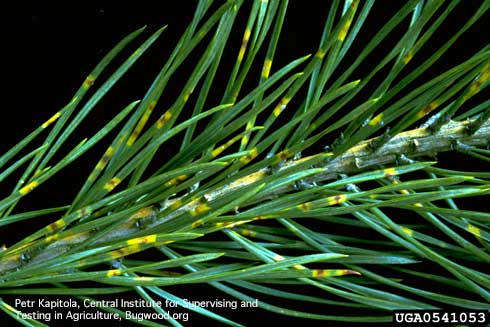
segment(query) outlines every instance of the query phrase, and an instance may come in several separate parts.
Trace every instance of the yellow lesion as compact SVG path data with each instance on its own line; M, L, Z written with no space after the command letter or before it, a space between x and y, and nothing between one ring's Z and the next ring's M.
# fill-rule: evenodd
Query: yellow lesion
M269 217L265 215L258 215L260 216L253 217L252 220L261 220L268 219Z
M298 270L303 270L307 269L305 266L297 264L298 265L295 265L292 267Z
M61 116L61 112L58 112L54 114L54 115L41 125L41 126L44 130L46 128L54 122Z
M243 59L247 46L251 33L250 29L247 28L244 33L241 46L239 52L237 60L241 62Z
M174 186L187 179L189 177L186 175L181 175L179 176L178 176L165 183L165 186L169 187Z
M169 111L166 111L165 113L161 115L161 117L157 120L156 124L155 122L157 128L160 129L171 119L172 115L173 114Z
M121 275L123 273L121 269L111 269L113 270L108 270L106 274L106 277L110 277L117 276Z
M96 177L98 173L99 172L103 169L104 169L114 154L115 153L115 149L119 147L127 134L128 133L124 133L122 137L118 142L117 141L116 147L109 146L106 151L102 157L98 162L93 172L89 175L88 179L91 181L95 180Z
M480 77L483 81L490 80L490 62L489 62L483 67L481 76Z
M182 201L180 199L176 200L173 204L172 202L171 209L176 210L182 206Z
M95 169L98 170L102 170L107 164L113 155L114 153L114 148L111 146L109 146L104 154L97 164Z
M264 62L263 68L262 71L262 78L267 79L269 77L271 69L272 61L271 59L266 59Z
M59 238L59 233L52 235L46 237L45 240L46 243L50 243L58 240Z
M354 273L356 274L360 274L351 270L343 269L313 269L312 272L312 277L317 278L324 277L341 276Z
M273 111L273 115L276 117L278 117L286 107L289 102L290 102L291 98L287 97L283 97L285 98L282 98L276 107L275 107Z
M264 171L260 171L256 172L236 180L229 185L229 188L233 189L234 188L249 185L257 181L266 176L266 172Z
M281 162L287 159L292 156L292 153L288 150L286 149L276 154L276 161L275 159L274 164L280 163Z
M490 64L486 64L483 68L480 74L476 80L471 84L467 92L463 97L463 101L465 101L477 94L482 88L483 84L489 80L490 80Z
M46 227L47 232L51 233L64 227L65 226L65 222L64 219L60 219L52 223L47 226Z
M40 184L36 181L33 181L28 184L20 189L19 192L20 195L25 195L29 193L39 185Z
M347 34L349 30L350 26L352 22L352 19L348 19L342 27L339 32L338 37L337 39L341 42L343 42L344 41Z
M325 52L321 47L320 50L319 48L315 54L315 57L319 59L323 59L326 53Z
M481 236L481 230L477 227L473 225L469 224L468 223L467 229L466 227L467 231L480 238Z
M135 244L133 245L132 245L122 248L109 252L108 255L111 259L116 259L141 251L142 247L141 248L141 244Z
M110 181L105 184L103 188L108 191L112 191L121 181L121 179L117 177L113 177Z
M213 158L218 156L220 154L225 150L225 145L222 145L218 147L213 150L212 149L211 155Z
M282 256L278 254L276 254L273 258L274 261L282 261L286 259Z
M252 230L248 229L240 229L240 233L245 236L250 237L254 237L256 236L256 232Z
M95 180L96 176L96 172L94 171L88 176L88 180L92 182Z
M192 89L184 95L183 100L185 104L188 101L194 90L195 89Z
M479 92L481 88L481 84L480 81L477 81L472 84L463 98L464 102L465 101L469 99Z
M381 113L379 114L369 121L369 125L371 126L375 126L381 123L383 119L383 113Z
M422 118L431 112L439 106L438 102L437 101L433 101L418 112L417 111L416 117L420 119L421 118Z
M312 270L312 272L311 276L314 278L322 277L326 277L328 275L326 270L322 269L316 269Z
M76 217L79 219L87 216L91 214L92 213L92 209L89 207L84 207L76 211Z
M383 170L384 176L386 178L392 177L398 174L398 170L397 172L396 168L390 167L392 168L387 168ZM396 183L398 182L393 182Z
M147 109L143 114L137 125L128 139L126 143L127 146L131 146L134 143L146 124L152 112L156 105L156 101L152 100L149 104Z
M258 151L256 147L255 147L251 149L247 155L243 156L238 160L244 164L246 164L253 160L258 154Z
M242 221L229 222L231 221L225 222L220 222L213 224L217 227L222 228L232 228L241 225L245 224L251 221L252 220L240 220Z
M413 230L407 227L402 226L401 228L404 233L410 237L414 236L413 235Z
M198 205L189 211L192 216L197 216L207 212L212 209L205 203Z
M200 219L195 221L191 224L192 229L193 228L196 228L203 225L204 222Z
M151 234L153 235L149 235L141 237L131 239L126 241L127 246L131 246L139 244L148 244L155 243L157 240L157 235L155 234Z
M12 312L17 313L18 311L7 303L5 302L1 302L0 304L6 309Z
M394 168L390 168L394 170L393 171L389 173L385 173L385 177L390 177L398 174L398 171ZM403 195L410 195L411 193L406 189L402 189L398 191L398 192ZM391 183L394 185L400 184L400 181L397 179L393 179ZM422 207L424 206L420 203L414 203L413 205L417 207ZM405 229L409 230L408 228ZM404 228L406 227L401 227ZM386 172L386 169L385 170Z
M149 217L155 214L157 211L154 207L150 206L148 207L146 207L139 210L130 217L132 219L139 219Z
M344 24L341 28L337 37L338 41L342 42L344 41L347 34L352 23L354 13L360 1L356 0L351 3L348 14L346 15L349 15L348 19L346 20Z
M310 210L311 208L311 203L309 202L304 202L306 203L302 203L298 205L297 204L297 209L298 207L301 211L305 212Z
M242 144L246 145L249 141L250 137L250 134L246 133L248 134L243 135L242 140ZM247 128L249 127L248 125Z
M239 135L238 135L233 138L229 140L224 144L220 146L219 146L213 150L212 149L211 155L214 159L216 157L236 142L243 136ZM247 141L248 141L248 134L247 134L242 138Z
M82 85L83 89L87 90L94 84L96 77L96 76L89 74L87 77L84 81Z
M480 76L479 76L477 81L480 83L480 86L484 83L490 80L490 63L488 63L482 68L481 72Z
M334 205L342 203L346 201L347 199L347 195L345 194L340 194L338 195L327 197L326 201L328 205Z
M243 38L244 42L248 42L251 34L251 30L247 28L244 33L244 34Z
M411 50L407 51L405 55L404 55L402 59L404 64L406 65L407 64L412 60L413 56L413 52L414 51Z
M140 277L134 277L133 279L136 281L152 281L155 279L152 277L142 276Z

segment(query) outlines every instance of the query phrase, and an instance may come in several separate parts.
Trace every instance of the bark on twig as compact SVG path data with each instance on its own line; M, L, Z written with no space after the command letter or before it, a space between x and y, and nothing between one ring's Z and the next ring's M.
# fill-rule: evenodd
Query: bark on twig
M490 145L490 120L485 121L476 132L470 133L474 119L460 122L450 121L435 133L431 133L428 128L420 128L400 133L392 138L378 149L374 151L370 147L378 138L369 139L360 143L339 156L326 163L324 172L308 178L308 182L320 182L337 178L343 174L352 174L370 169L374 167L392 165L403 156L411 159L427 155L434 156L439 153L447 151L452 151L469 146L481 147ZM62 239L55 241L38 253L34 254L30 253L17 254L0 260L0 275L22 266L27 266L42 262L63 254L73 245L81 243L89 237L88 233L77 238ZM218 189L211 191L204 195L207 201L214 201L231 192L256 182L268 174L272 168L268 167L237 180ZM142 230L134 225L137 219L133 216L110 232L91 244L93 246L119 238L129 238ZM162 224L188 211L195 210L200 204L198 199L177 207L167 215L147 225L151 228ZM311 156L296 160L287 160L280 170L290 168L312 157ZM161 210L166 210L184 197L180 197L161 203ZM292 190L293 184L273 191L276 195ZM156 215L152 210L147 210L148 215ZM29 258L28 262L24 259Z

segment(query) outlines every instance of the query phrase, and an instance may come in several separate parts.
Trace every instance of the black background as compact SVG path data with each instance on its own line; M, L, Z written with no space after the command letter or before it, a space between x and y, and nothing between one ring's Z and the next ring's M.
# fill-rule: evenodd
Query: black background
M0 154L5 152L69 101L86 76L101 58L123 37L142 26L148 25L144 35L136 40L135 45L163 25L169 25L160 38L102 102L86 120L84 125L70 140L68 145L74 146L83 138L91 135L128 103L142 97L186 26L191 20L195 5L195 1L134 1L111 3L100 0L96 3L40 1L2 9L0 15L2 21L1 38L1 53ZM305 1L293 0L290 4L273 70L301 56L315 52L321 35L322 24L327 15L328 1ZM105 147L96 147L66 170L28 197L27 201L20 203L19 209L32 210L69 203ZM489 41L489 14L463 36L444 57L425 74L429 77L434 76L463 61ZM348 64L369 39L396 11L406 1L378 1L375 5L365 26L344 65ZM455 33L480 5L480 1L464 1L414 61L414 65ZM247 16L248 2L243 8L224 59L223 67L231 67L236 57ZM279 323L297 320L259 311L242 312L236 319L243 323L268 320ZM398 34L392 36L381 49L377 50L357 73L361 76L364 68L366 72L400 38ZM0 234L0 243L6 243L25 233L29 226L18 226ZM162 103L171 103L179 91L179 79L174 87L170 86L162 98ZM186 77L198 57L195 53L178 73ZM195 296L211 295L213 291L202 287L188 288ZM7 195L12 187L12 180L2 185L0 191L1 196ZM226 80L213 89L217 100L223 92ZM454 155L451 163L456 166L469 163ZM470 161L475 169L487 169L475 161ZM308 325L315 326L325 325L320 322L310 321Z

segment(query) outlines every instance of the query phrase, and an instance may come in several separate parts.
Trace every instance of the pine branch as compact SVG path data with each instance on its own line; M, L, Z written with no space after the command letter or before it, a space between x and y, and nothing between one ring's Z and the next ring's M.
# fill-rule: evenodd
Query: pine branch
M0 294L74 294L74 282L94 283L93 288L77 289L84 294L111 294L134 289L142 301L169 300L185 307L185 301L160 286L207 284L234 298L248 301L259 294L260 308L284 316L353 322L390 321L389 309L435 309L447 304L465 308L488 308L490 277L480 266L490 262L489 214L472 206L471 200L490 194L490 172L435 168L438 153L456 152L490 162L490 103L487 95L490 82L489 44L433 79L431 69L451 45L490 9L490 4L484 1L462 27L434 49L433 34L457 7L457 2L429 2L414 0L405 3L371 38L363 39L374 1L329 1L323 35L314 56L303 56L282 67L279 45L289 1L254 1L229 75L227 57L243 0L227 1L214 10L209 1L200 1L192 20L141 101L132 102L100 130L63 155L64 149L87 115L162 32L162 28L149 37L111 76L101 72L142 29L123 39L88 76L70 103L0 158L0 166L20 157L0 174L0 181L29 163L11 193L0 201L0 227L46 215L42 228L0 249ZM71 205L20 213L17 203L27 199L47 181L113 132L117 134L90 172ZM224 324L242 326L204 308L185 308ZM32 149L31 141L49 126L51 131L41 147ZM302 308L307 300L322 306L321 314ZM227 84L220 100L210 90L220 88L223 73ZM11 306L0 298L0 310L16 315ZM276 299L283 298L300 305L291 309ZM419 128L408 130L427 116L433 116ZM332 150L324 146L325 139L333 140ZM312 296L307 287L326 293ZM338 315L337 309L348 308L348 315ZM187 79L182 64L192 68ZM448 287L447 295L438 294L441 287ZM179 91L174 97L170 91L175 85ZM173 141L180 145L172 153ZM169 323L180 326L176 319Z
M339 178L348 174L354 174L377 167L397 164L402 160L409 161L413 158L424 156L435 156L439 153L456 149L463 151L468 148L486 146L490 143L490 119L486 120L475 133L469 134L469 127L475 123L476 119L469 119L461 122L451 121L436 132L431 134L430 126L415 129L400 133L392 138L377 150L372 150L371 145L376 143L382 136L376 137L365 141L332 160L327 160L321 167L323 172L307 177L303 182L307 184L316 183ZM91 246L95 246L119 239L127 239L141 235L141 229L135 221L139 219L154 220L158 213L155 208L148 208L141 211L116 228L106 235L93 242ZM263 177L272 173L274 167L267 167L237 180L232 183L206 193L202 198L209 202L217 200L221 197L260 181ZM74 245L84 242L90 236L86 234L77 238L69 238L56 241L50 244L37 255L32 254L29 263L25 266L35 265L63 254ZM199 209L200 201L194 200L149 223L144 228L155 228L177 217L183 213ZM23 264L20 256L17 260L6 260L0 261L0 275ZM287 161L282 164L278 171L289 169L293 171L296 166L310 160L319 155L314 155L300 159ZM271 193L262 197L264 201L271 197L275 197L292 190L296 187L297 183L290 184L276 189ZM176 198L171 199L160 204L160 212L168 209L190 195L186 194ZM240 223L233 223L227 227L233 227Z

